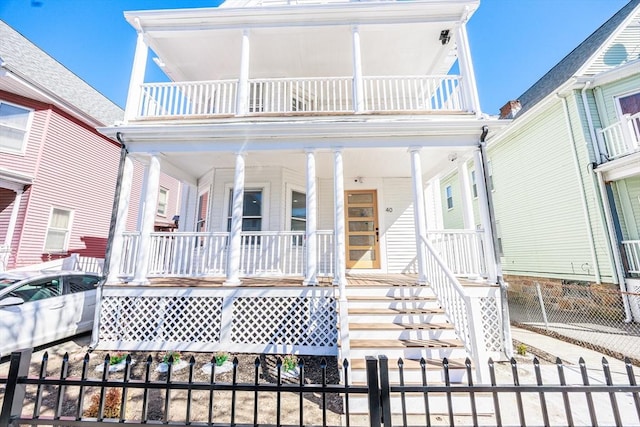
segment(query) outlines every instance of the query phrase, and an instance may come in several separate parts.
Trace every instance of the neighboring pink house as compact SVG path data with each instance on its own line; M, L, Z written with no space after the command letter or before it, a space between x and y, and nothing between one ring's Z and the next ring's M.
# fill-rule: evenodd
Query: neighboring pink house
M122 119L124 111L0 20L0 271L38 263L75 253L85 256L104 258L108 237L121 153L121 144L98 133L95 128L113 124ZM158 202L157 230L170 230L178 208L181 183L164 175ZM133 191L140 192L144 166L136 161ZM136 230L139 206L130 206L131 230Z

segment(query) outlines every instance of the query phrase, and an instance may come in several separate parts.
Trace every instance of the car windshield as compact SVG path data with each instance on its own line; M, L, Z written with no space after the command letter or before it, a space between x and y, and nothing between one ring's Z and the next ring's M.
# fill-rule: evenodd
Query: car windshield
M2 277L4 278L0 278L0 295L2 294L4 290L21 280L14 278L10 278Z

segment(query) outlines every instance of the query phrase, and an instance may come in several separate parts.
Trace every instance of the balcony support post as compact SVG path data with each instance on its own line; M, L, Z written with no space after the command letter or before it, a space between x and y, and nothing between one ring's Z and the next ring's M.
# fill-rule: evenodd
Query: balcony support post
M245 29L242 34L240 71L236 104L236 115L241 116L248 113L247 104L249 93L249 78L250 56L250 48L249 31Z
M355 111L357 113L363 112L365 110L364 99L364 87L362 71L361 49L359 27L354 25L352 28L352 42L353 46L352 50L353 54L353 73L354 77L353 88L353 95Z
M144 82L148 53L148 48L144 40L144 35L140 28L138 30L137 39L130 82L128 92L125 111L125 121L129 121L135 119L140 112L141 95L142 91L142 85Z
M346 275L345 271L346 265L345 238L345 211L344 188L344 175L342 149L337 147L334 151L334 204L335 210L334 214L335 234L335 252L334 256L335 262L333 284L339 287L340 295L340 299L345 299L346 279Z
M476 174L478 197L478 204L480 219L483 231L483 237L485 248L485 257L488 279L492 283L496 283L498 273L492 229L491 217L489 207L489 191L486 178L486 173L482 154L479 148L474 151L474 166Z
M124 241L123 234L126 230L126 226L129 208L132 184L133 180L133 162L131 158L125 155L120 184L120 192L117 204L117 210L114 230L110 253L108 270L107 283L117 283L120 273L123 251L123 247Z
M5 245L10 248L13 240L16 225L22 197L24 192L23 188L14 188L15 194L14 201L6 231L4 242Z
M245 176L245 152L238 152L236 156L234 182L232 204L232 215L228 249L227 274L224 285L235 286L239 285L241 282L239 278L242 237L241 235L242 229L243 211Z
M154 230L154 224L157 211L157 202L159 190L160 174L160 157L156 154L152 154L149 159L148 172L145 176L145 183L144 202L141 219L139 248L136 263L134 279L135 283L141 285L149 283L147 277L151 255L151 235Z
M465 100L465 107L467 111L473 111L478 116L482 115L479 99L473 64L472 63L465 21L456 26L456 42L458 49L458 56L459 66L462 76L462 88Z
M427 239L426 224L426 214L424 196L424 191L422 181L422 173L420 151L421 147L410 147L409 150L411 157L411 164L413 191L414 211L414 219L416 238L416 247L418 267L418 277L417 282L422 285L426 284L427 280L426 273L426 248L424 243Z
M317 274L318 270L317 261L317 203L316 180L316 171L315 154L313 150L307 150L306 153L306 238L306 267L304 285L317 285Z
M181 200L180 215L178 225L178 231L183 232L194 232L195 230L197 218L197 187L191 184L183 181L181 183Z

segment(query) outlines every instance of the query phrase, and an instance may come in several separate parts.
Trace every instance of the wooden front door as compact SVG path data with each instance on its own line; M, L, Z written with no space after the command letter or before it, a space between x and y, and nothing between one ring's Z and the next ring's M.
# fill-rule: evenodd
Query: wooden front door
M375 269L380 268L379 233L379 229L377 215L377 194L376 190L356 190L345 192L346 210L345 208L346 220L346 268L360 268Z

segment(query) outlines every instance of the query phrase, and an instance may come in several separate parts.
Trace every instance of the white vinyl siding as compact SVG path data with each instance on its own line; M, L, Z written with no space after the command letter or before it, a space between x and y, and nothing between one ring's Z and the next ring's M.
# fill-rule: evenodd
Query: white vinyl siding
M378 200L381 230L383 230L386 246L387 272L392 273L416 273L417 269L415 262L416 252L414 214L411 178L384 178L383 183L383 199ZM389 212L386 208L390 208Z
M58 208L52 208L49 221L45 243L44 251L48 253L54 253L65 252L67 249L68 242L71 229L72 215L72 211Z
M610 44L592 64L587 69L584 74L587 75L594 75L599 73L616 67L623 64L640 58L640 13L637 13L628 26L614 38Z
M529 117L529 122L495 145L490 146L489 153L497 190L492 193L497 217L500 221L504 254L503 268L506 274L537 275L548 277L560 277L575 280L594 280L595 268L591 254L586 222L581 200L581 189L574 164L573 154L562 105L560 99L537 116ZM598 252L598 258L602 272L606 274L609 260L605 251L606 242L598 231L603 229L597 214L594 186L589 177L587 165L589 161L575 108L575 99L569 99L570 109L578 126L574 128L577 146L582 147L579 153L580 166L589 206L592 210L591 221Z
M19 154L24 153L27 138L26 136L29 126L31 115L31 110L12 104L0 101L0 151Z

